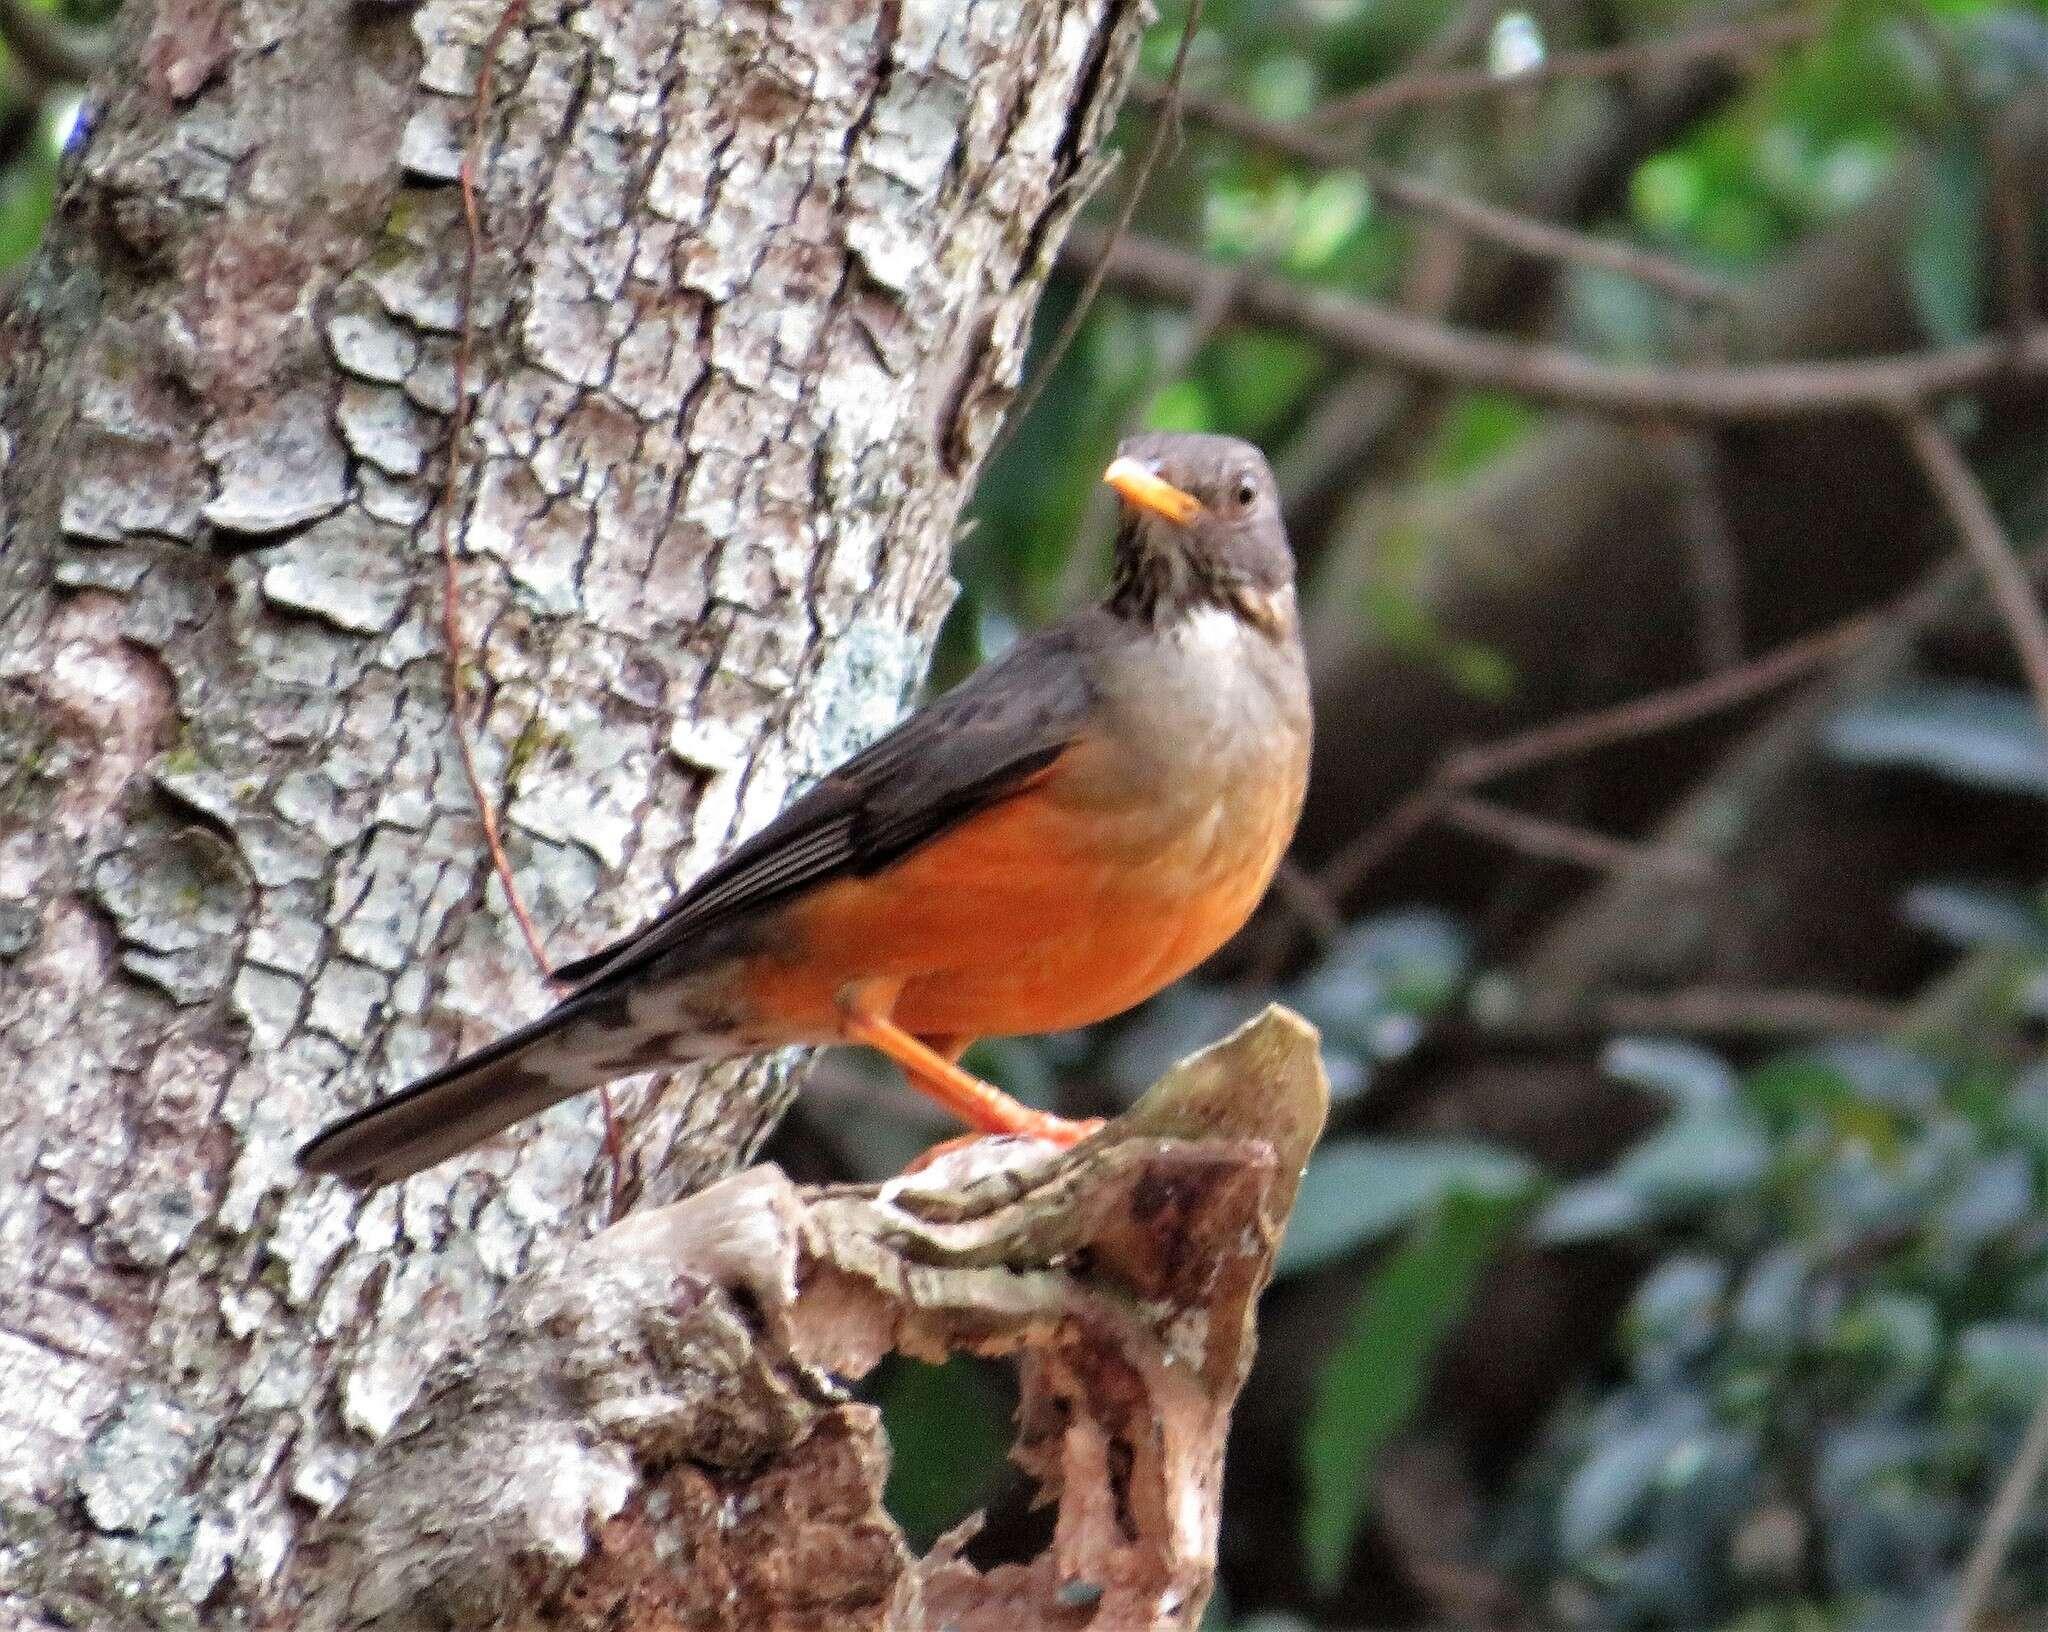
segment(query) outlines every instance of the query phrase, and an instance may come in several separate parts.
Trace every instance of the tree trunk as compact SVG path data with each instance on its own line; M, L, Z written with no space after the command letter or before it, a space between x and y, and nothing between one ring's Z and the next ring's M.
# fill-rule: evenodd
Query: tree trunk
M1142 14L1119 0L974 0L959 6L535 0L490 50L500 5L436 0L419 8L156 1L123 12L121 66L99 91L48 242L7 327L0 619L0 1524L0 1601L30 1625L258 1624L318 1577L300 1543L456 1336L535 1255L603 1222L599 1118L585 1103L370 1200L297 1177L291 1152L316 1126L542 1006L546 995L494 879L452 731L439 573L443 509L458 547L461 695L521 894L561 958L643 918L722 847L892 718L921 668L946 598L948 535L1014 382L1034 300L1128 70ZM683 1193L744 1159L790 1093L789 1067L765 1063L624 1103L628 1170L653 1197ZM471 397L451 507L443 499L467 238L457 177L480 71L495 78L475 176L486 246L476 269Z

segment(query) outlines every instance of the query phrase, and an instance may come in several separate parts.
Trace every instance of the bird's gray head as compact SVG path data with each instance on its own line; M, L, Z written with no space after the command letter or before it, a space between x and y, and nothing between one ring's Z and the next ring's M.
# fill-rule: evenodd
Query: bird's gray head
M1283 529L1276 483L1264 455L1248 442L1221 435L1160 432L1127 438L1104 476L1123 504L1110 606L1118 615L1158 623L1204 606L1226 607L1277 637L1293 628L1293 562Z

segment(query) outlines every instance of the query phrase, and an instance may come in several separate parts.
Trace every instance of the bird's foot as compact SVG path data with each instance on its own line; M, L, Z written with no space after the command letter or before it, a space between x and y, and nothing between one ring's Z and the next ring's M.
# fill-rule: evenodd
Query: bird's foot
M1015 1135L1040 1139L1068 1148L1101 1127L1101 1119L1072 1120L1026 1106L956 1063L971 1037L921 1038L908 1032L888 1017L887 1008L895 993L885 988L855 985L842 995L843 1030L848 1041L875 1048L897 1064L911 1086L983 1135Z

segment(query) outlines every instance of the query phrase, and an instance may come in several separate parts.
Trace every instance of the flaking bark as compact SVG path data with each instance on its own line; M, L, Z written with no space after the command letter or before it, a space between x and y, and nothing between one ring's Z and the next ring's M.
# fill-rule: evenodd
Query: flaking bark
M548 1241L579 1236L599 1219L598 1121L587 1103L373 1200L297 1178L290 1152L325 1119L540 1007L544 993L490 873L450 732L436 541L465 240L455 177L496 0L399 7L164 0L128 6L48 243L7 321L0 420L0 1326L0 1619L105 1625L256 1624L305 1583L302 1529L338 1500L438 1356ZM711 0L535 1L505 37L477 176L489 246L479 268L473 403L454 515L472 728L523 894L561 957L603 942L897 713L946 604L948 537L1014 379L1036 294L1126 75L1143 16L1121 0L779 6ZM682 1192L743 1160L791 1091L787 1065L766 1064L625 1103L631 1168L654 1196Z
M1194 1628L1211 1590L1228 1413L1251 1362L1255 1305L1328 1103L1313 1030L1275 1009L1171 1072L1131 1112L1068 1154L1025 1141L981 1141L883 1187L795 1188L774 1168L751 1169L686 1200L631 1217L515 1282L485 1332L453 1349L312 1540L326 1558L321 1594L294 1612L305 1632L352 1628L710 1629L861 1629ZM959 1557L960 1532L917 1559L881 1505L888 1456L873 1409L850 1401L834 1379L861 1376L890 1350L935 1363L955 1351L1020 1358L1017 1458L1058 1508L1052 1543L1035 1559L981 1571Z

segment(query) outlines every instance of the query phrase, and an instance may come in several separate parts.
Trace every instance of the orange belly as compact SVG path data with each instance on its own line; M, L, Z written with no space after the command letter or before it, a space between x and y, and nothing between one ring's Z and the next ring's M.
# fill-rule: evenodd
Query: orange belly
M825 1041L839 1032L839 992L857 980L899 986L890 1018L916 1035L955 1037L1031 1034L1083 1026L1130 1008L1194 967L1237 931L1259 900L1292 832L1298 789L1260 789L1174 824L1153 815L1130 817L1040 787L970 819L873 878L836 880L783 910L768 952L749 958L739 978L751 1015L781 1040Z

